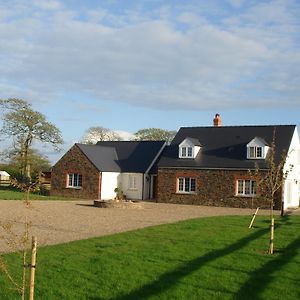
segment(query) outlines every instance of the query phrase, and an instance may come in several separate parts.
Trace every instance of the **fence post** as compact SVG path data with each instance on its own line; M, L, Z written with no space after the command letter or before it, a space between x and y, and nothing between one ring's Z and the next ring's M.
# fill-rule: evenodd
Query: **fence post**
M33 300L34 298L34 289L35 277L36 261L37 243L37 238L33 236L32 239L32 247L31 260L31 264L30 281L29 299L29 300Z

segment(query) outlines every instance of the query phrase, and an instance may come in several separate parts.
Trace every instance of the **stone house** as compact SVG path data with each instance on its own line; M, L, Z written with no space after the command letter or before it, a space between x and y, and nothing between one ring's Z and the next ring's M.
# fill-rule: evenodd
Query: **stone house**
M76 144L56 163L52 169L51 180L51 195L58 195L62 196L86 199L99 199L106 200L113 199L116 195L115 188L119 188L130 199L148 199L154 197L155 178L153 172L153 167L165 146L165 141L106 141L104 142L99 142L95 145Z
M275 137L275 162L279 162L283 153L287 154L283 172L289 171L282 188L276 196L275 208L280 209L282 204L286 208L299 206L300 176L300 146L298 133L295 125L247 126L221 126L220 116L216 115L213 127L181 127L171 144L166 147L157 165L157 201L162 202L204 205L239 207L269 207L269 202L265 199L262 186L259 186L260 179L269 168L268 157L273 140ZM252 176L249 170L260 170L256 177Z

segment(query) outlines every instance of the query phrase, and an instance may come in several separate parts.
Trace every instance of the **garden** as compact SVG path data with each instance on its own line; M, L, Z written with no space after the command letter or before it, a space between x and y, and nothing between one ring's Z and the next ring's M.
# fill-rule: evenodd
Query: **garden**
M300 216L276 217L276 241L273 255L268 254L269 232L269 217L257 216L253 228L248 228L251 216L227 216L219 217L200 218L166 225L161 225L112 235L39 248L37 256L35 295L37 299L235 299L299 299L300 271ZM19 296L5 274L0 273L0 287L1 299L19 299ZM21 275L21 259L15 252L4 256L5 261L16 281Z

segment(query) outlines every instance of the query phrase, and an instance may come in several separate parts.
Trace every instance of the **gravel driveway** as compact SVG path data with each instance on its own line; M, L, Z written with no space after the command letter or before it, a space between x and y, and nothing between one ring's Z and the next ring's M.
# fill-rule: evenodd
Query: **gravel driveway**
M86 238L106 235L160 224L176 222L176 221L201 217L227 215L249 215L249 222L253 211L249 209L183 205L143 202L141 208L98 208L93 206L93 201L32 201L31 208L26 208L22 201L12 201L0 200L0 219L1 225L13 221L13 232L20 235L24 227L25 214L31 222L30 235L36 235L40 246L67 242ZM0 251L8 251L10 250L2 239L0 239ZM2 226L0 229L0 237L5 233ZM268 214L268 211L260 211L260 214Z

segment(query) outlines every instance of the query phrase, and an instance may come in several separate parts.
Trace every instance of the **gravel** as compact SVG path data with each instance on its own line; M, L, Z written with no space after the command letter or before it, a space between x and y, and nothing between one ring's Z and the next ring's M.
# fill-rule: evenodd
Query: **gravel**
M141 208L102 208L94 207L93 201L32 201L29 209L22 201L0 200L0 219L1 225L10 223L13 225L12 230L19 238L24 230L25 217L31 222L30 231L30 236L33 235L37 236L39 246L56 244L93 237L108 235L112 234L160 224L171 223L182 220L202 217L230 215L249 215L249 223L254 210L248 209L185 205L146 202L142 202ZM15 250L8 247L6 242L0 238L0 252L5 252ZM6 231L0 226L0 236L9 237ZM268 214L267 210L261 210L258 214Z

